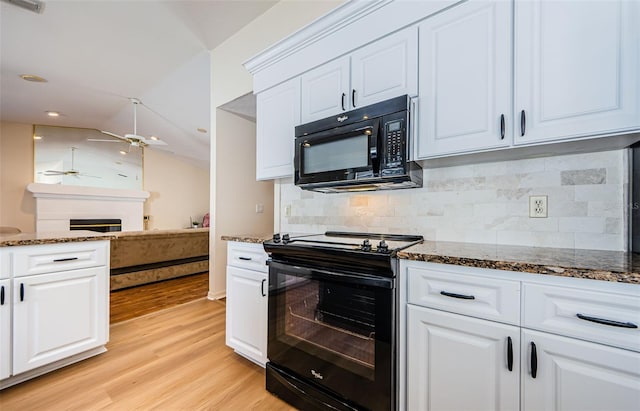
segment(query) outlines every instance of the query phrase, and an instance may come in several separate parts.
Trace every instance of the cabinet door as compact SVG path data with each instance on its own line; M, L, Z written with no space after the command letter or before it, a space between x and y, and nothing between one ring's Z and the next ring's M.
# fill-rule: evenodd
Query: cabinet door
M331 116L346 110L350 108L349 83L350 62L348 57L344 57L330 62L306 73L301 76L301 94L302 98L301 107L302 124Z
M241 354L264 366L267 360L267 297L268 287L266 274L250 270L227 266L226 344Z
M13 280L13 312L14 316L13 329L13 375L104 345L108 338L108 303L107 270L104 266L85 269L23 277Z
M352 108L357 108L378 102L405 94L412 96L418 95L418 62L417 27L411 27L395 34L383 38L371 44L356 51L351 54L351 77L352 89L349 98Z
M426 20L420 27L420 97L419 108L420 118L416 149L418 159L461 152L488 149L510 145L512 128L511 71L512 52L511 1L474 1L462 4Z
M0 380L9 377L11 374L11 305L11 280L5 279L7 280L0 280Z
M300 123L300 78L295 78L258 94L256 98L257 109L256 142L257 149L256 170L256 180L262 180L293 176L294 127Z
M516 144L521 144L623 131L640 127L640 48L638 44L640 13L640 4L636 1L619 0L582 2L564 1L515 1L515 88ZM520 115L524 111L524 136L520 127Z
M584 411L593 410L640 410L640 353L625 350L555 335L527 330L523 329L522 336L523 368L522 401L524 411L539 410ZM537 363L535 379L532 375L532 341L535 345Z
M519 410L519 360L519 331L518 327L477 319L420 307L407 305L407 410ZM511 372L509 368L509 338L511 342Z

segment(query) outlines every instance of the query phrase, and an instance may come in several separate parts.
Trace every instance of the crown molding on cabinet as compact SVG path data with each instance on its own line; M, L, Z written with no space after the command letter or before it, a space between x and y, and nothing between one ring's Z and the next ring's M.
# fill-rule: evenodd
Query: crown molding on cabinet
M331 34L356 21L363 18L372 12L395 0L375 0L373 1L349 1L339 6L325 15L321 17L253 57L244 62L243 65L252 75L262 70Z
M353 0L342 5L248 60L243 65L253 76L253 92L258 93L332 60L345 55L361 47L402 29L430 16L442 11L460 2L460 0L439 0L425 1L403 0L381 0L365 1Z

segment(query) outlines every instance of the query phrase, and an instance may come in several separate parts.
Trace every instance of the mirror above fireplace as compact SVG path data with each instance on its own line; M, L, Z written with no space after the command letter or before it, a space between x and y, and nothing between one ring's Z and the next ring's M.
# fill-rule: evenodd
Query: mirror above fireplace
M34 182L39 183L136 190L142 190L143 184L143 148L134 146L114 139L109 139L98 130L91 129L35 125L34 130Z

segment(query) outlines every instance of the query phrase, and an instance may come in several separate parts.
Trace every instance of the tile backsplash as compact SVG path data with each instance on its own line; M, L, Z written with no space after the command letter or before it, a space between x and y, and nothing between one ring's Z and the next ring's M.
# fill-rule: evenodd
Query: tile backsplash
M628 182L628 150L611 151L425 169L423 188L358 194L352 193L326 194L300 190L291 182L280 182L281 232L321 232L335 230L422 234L428 240L586 249L627 250ZM529 218L529 196L548 195L548 218ZM284 208L291 206L290 216L285 216Z

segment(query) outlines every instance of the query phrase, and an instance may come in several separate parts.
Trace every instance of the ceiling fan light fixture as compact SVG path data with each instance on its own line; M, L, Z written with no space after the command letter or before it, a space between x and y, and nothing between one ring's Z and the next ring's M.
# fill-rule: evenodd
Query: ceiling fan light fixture
M45 83L49 81L44 78L36 75L28 74L22 74L18 76L25 81L40 83Z
M42 13L44 9L44 4L42 1L34 0L2 0L5 2L28 10L37 13Z

